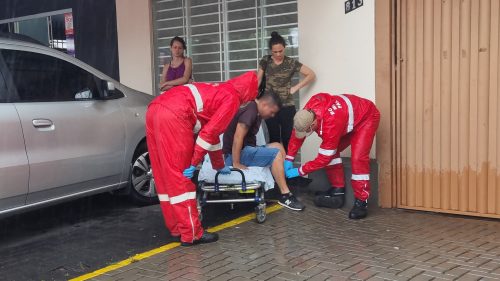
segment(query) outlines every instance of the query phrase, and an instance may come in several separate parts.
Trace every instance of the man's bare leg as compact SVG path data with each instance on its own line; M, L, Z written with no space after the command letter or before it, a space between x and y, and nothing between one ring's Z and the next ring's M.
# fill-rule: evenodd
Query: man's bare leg
M267 145L267 147L275 148L279 149L279 151L272 164L271 169L272 174L280 190L281 194L288 194L290 191L286 182L285 176L284 165L283 167L286 154L284 147L279 143L275 142Z
M278 186L280 190L281 194L280 198L278 200L278 204L295 211L300 211L304 210L305 206L291 193L285 179L284 162L286 153L283 147L280 143L272 143L267 146L273 148L278 148L279 152L276 156L273 162L271 167L271 171Z

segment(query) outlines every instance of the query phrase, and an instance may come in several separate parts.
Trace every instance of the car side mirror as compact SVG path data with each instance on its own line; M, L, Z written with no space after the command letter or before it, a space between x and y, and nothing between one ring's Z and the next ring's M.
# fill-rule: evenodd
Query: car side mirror
M123 97L123 94L117 89L116 88L114 83L110 81L103 80L103 99L114 99L118 98Z
M113 82L107 81L106 80L107 90L110 91L115 91L115 86Z

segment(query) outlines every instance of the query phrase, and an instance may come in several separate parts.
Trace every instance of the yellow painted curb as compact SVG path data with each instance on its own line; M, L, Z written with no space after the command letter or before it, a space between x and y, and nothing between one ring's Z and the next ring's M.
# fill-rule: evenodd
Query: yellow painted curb
M143 253L137 254L129 258L95 271L75 278L68 280L71 281L82 281L90 279L126 266L138 261L142 260L177 247L181 244L175 241L174 243L170 243ZM217 226L209 228L207 231L210 232L217 232L222 230L228 228L238 225L251 220L255 218L255 214L253 213L235 219ZM267 214L274 212L284 207L276 204L271 206L266 209Z

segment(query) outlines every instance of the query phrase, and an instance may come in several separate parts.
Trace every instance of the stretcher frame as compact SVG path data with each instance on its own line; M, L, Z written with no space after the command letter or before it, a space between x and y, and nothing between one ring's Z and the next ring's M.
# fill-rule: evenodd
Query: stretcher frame
M243 172L239 169L231 168L231 172L238 172L241 176L241 184L220 184L218 177L220 172L215 173L215 183L209 183L205 181L201 181L198 183L197 204L200 222L203 220L204 212L204 207L208 204L212 204L231 203L229 204L244 202L254 202L257 204L255 208L256 220L259 223L263 223L266 219L267 215L266 211L265 190L265 182L247 183ZM221 197L225 194L238 195L233 198L225 199L213 199L209 197L217 196ZM251 194L254 196L249 196Z

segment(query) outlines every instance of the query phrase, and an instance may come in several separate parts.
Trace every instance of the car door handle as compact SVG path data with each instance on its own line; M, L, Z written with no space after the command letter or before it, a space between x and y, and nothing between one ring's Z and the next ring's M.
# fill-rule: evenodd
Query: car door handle
M32 123L35 128L48 128L53 127L53 122L51 120L47 119L34 119L33 118Z

